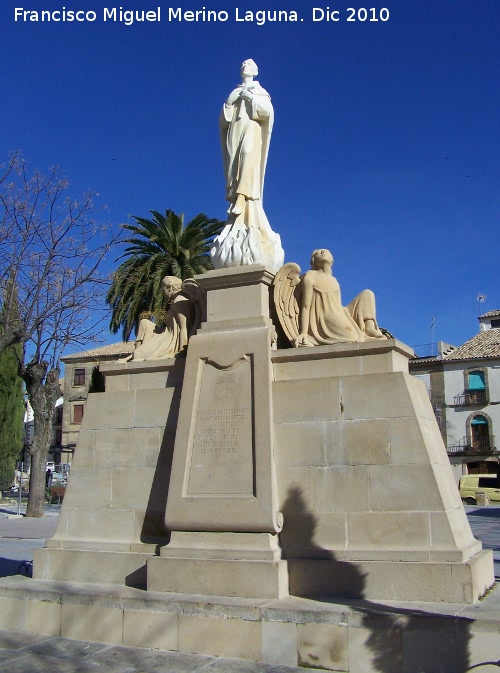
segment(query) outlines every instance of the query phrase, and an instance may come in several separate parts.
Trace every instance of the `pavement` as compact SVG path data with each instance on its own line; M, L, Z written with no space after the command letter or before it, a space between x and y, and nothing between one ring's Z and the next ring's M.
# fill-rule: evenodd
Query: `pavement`
M0 631L0 673L202 673L306 673L325 673L315 669L308 669L278 665L272 665L240 660L196 655L122 646L107 646L96 642L75 641L63 638L40 636L16 632Z
M475 506L466 506L465 509L473 535L482 542L483 548L492 550L494 559L495 577L497 581L500 581L500 505L491 505L487 507Z
M181 653L70 640L65 638L40 636L12 631L0 631L0 673L112 673L286 673L320 673L319 669L303 668ZM47 505L44 519L31 519L15 516L18 507L0 506L0 577L18 574L29 574L29 563L33 557L33 549L44 545L46 539L52 536L57 524L60 505ZM482 541L484 549L492 549L495 561L495 577L500 581L500 505L485 507L465 507L474 536Z

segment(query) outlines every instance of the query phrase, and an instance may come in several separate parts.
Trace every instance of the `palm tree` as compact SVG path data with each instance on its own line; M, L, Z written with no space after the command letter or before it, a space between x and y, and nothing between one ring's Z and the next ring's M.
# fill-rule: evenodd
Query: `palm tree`
M116 270L106 300L113 310L109 328L114 334L122 327L123 340L127 340L142 317L154 316L161 319L164 300L161 291L161 279L167 275L176 276L184 280L213 268L209 252L212 241L221 231L224 225L222 221L208 218L201 212L184 226L184 216L175 214L172 210L166 210L165 215L155 211L150 211L153 217L149 219L133 216L137 224L123 224L123 228L131 232L133 236L124 240L129 244L121 258L127 258Z

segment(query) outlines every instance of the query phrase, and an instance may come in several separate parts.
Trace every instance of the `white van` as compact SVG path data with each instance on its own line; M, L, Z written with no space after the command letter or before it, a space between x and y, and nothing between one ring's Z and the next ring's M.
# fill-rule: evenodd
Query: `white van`
M471 474L462 476L459 483L459 489L460 495L465 504L474 505L477 503L477 492L480 491L485 493L488 497L491 503L500 503L500 477L494 474Z

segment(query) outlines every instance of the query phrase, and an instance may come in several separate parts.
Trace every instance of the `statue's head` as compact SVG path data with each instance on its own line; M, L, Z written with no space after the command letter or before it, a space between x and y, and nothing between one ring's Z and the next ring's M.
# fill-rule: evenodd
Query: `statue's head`
M258 68L255 62L251 59L246 59L242 64L241 69L241 73L242 77L247 76L258 76Z
M313 252L311 257L310 264L312 269L317 269L322 267L326 264L332 267L334 259L332 253L326 249L318 249Z
M173 276L165 276L161 282L161 289L163 294L167 301L171 301L175 295L182 290L182 281L180 278Z

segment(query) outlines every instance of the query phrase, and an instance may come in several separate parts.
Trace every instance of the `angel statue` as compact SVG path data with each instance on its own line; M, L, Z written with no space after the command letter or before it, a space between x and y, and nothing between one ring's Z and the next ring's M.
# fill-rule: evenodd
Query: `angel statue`
M182 280L173 276L165 276L161 283L162 292L167 302L168 308L165 327L160 331L156 325L149 319L142 319L139 324L134 351L129 359L138 360L151 360L171 358L185 349L191 336L195 334L201 323L206 317L206 292L192 279Z
M311 269L301 276L299 266L294 263L285 264L277 273L273 282L274 288L274 300L278 316L286 335L294 347L301 347L331 344L339 342L362 342L374 339L386 339L388 333L384 334L379 328L376 319L375 297L372 291L364 290L346 307L342 307L339 283L332 274L333 256L327 249L318 249L311 254Z

